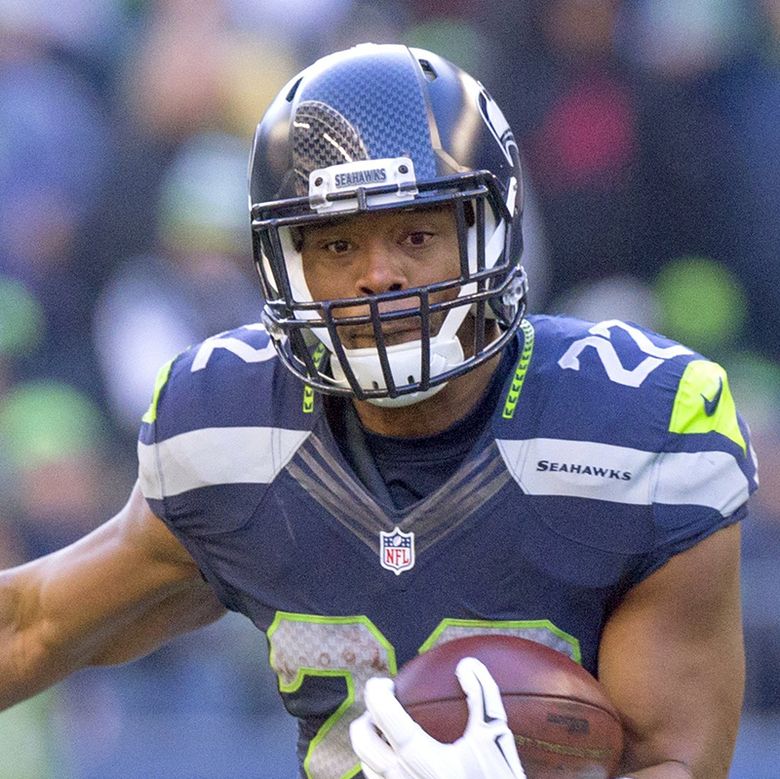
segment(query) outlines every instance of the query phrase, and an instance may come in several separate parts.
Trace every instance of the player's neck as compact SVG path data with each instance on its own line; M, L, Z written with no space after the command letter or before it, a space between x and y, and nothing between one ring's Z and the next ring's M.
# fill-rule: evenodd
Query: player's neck
M473 370L451 381L439 392L430 398L410 406L398 408L386 408L363 401L354 401L355 408L362 425L371 432L381 435L400 437L413 437L430 436L442 432L467 415L482 398L500 362L500 353Z

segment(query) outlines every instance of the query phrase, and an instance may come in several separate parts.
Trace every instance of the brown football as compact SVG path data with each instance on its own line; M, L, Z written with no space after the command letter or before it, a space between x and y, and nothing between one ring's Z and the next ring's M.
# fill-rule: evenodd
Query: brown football
M456 664L462 657L475 657L483 662L497 682L507 714L509 728L514 734L519 754L528 779L604 779L615 776L623 749L623 732L619 716L600 683L578 664L562 653L536 642L512 636L484 634L460 638L445 642L414 658L401 668L395 681L397 697L407 711L429 734L440 741L453 742L463 734L467 720L466 700L455 675Z

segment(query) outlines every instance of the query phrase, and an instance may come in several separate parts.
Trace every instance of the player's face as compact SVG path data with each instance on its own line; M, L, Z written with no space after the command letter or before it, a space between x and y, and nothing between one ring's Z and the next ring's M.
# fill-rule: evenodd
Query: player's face
M460 277L459 245L455 217L451 206L424 209L366 214L335 220L327 224L307 227L303 232L301 250L306 281L314 299L321 300L358 297L418 287ZM416 315L384 323L383 330L388 345L420 339L420 319ZM371 325L354 325L339 328L342 342L348 349L376 346ZM414 297L382 303L379 312L418 310L418 304ZM431 295L431 303L457 298L458 288L452 288ZM367 314L367 306L338 309L335 314L339 317ZM432 314L432 335L437 333L445 314L441 312Z

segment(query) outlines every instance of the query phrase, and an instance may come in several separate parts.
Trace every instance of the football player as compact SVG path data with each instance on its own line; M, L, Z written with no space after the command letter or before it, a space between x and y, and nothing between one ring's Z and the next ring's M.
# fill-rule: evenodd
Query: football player
M266 635L283 702L298 721L301 776L319 779L365 776L371 779L498 779L524 776L496 688L483 665L465 660L457 672L472 711L468 729L456 744L441 745L416 728L393 696L392 677L402 663L433 645L467 634L495 632L532 638L569 655L600 679L621 715L627 736L622 771L637 779L725 778L736 736L744 683L739 588L739 525L757 478L749 441L722 367L656 333L616 320L594 323L526 314L526 278L520 263L523 192L518 149L503 115L481 83L431 52L390 45L363 45L316 61L284 87L256 130L250 165L251 221L255 260L265 299L262 322L215 336L175 357L161 371L139 436L139 480L121 513L71 547L2 574L0 593L0 705L9 706L85 666L127 661L230 610L242 612Z

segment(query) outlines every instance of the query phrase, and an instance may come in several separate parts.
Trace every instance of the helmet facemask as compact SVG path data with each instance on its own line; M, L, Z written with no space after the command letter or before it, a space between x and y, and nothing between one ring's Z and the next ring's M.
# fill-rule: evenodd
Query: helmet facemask
M449 381L488 360L503 347L523 317L526 276L509 251L516 188L503 197L492 174L485 172L459 174L426 183L414 182L412 161L402 158L397 160L371 161L373 171L380 164L404 170L407 179L386 184L384 180L323 194L323 179L347 181L365 179L366 163L339 165L310 174L310 196L253 207L255 254L266 300L264 321L286 366L315 389L328 394L344 395L386 406L406 406L434 395ZM300 247L294 232L345 215L413 208L427 208L449 204L453 208L459 248L459 275L424 286L351 298L314 300L306 281ZM384 328L401 319L413 321L420 339L388 345ZM349 349L345 342L345 328L371 328L375 346ZM472 336L464 346L461 340L468 330Z

